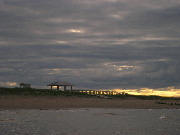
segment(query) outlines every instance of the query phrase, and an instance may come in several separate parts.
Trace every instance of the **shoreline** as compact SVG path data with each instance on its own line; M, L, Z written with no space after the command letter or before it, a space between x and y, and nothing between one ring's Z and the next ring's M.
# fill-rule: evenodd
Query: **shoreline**
M126 99L119 98L107 99L95 97L83 97L71 96L67 97L63 96L35 96L22 96L9 95L5 96L0 96L0 110L17 109L37 109L46 110L61 109L82 108L111 108L132 109L180 109L180 100L159 100L155 99L151 100L147 100L134 98L124 98Z

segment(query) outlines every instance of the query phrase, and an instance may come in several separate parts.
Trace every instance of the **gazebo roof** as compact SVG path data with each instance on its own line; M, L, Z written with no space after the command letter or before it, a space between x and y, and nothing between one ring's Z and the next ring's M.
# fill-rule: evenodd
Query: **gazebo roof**
M49 84L47 85L49 86L72 86L72 84L67 82L53 82Z
M28 83L21 83L18 85L31 85Z

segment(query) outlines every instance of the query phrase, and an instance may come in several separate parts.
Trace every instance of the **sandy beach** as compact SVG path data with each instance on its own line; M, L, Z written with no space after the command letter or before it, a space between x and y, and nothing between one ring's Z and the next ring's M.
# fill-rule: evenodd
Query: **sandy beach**
M33 109L3 110L0 111L0 134L3 135L179 135L180 131L180 119L179 115L180 111L179 109L130 109L108 108L74 108L72 109L46 110Z
M61 97L49 96L12 96L8 95L10 96L0 96L0 109L53 109L72 108L119 108L138 109L166 109L179 109L180 107L180 101L178 100L145 100L133 98L119 99L121 98L106 99L94 97L67 97L59 96ZM159 102L164 103L166 104L159 104Z

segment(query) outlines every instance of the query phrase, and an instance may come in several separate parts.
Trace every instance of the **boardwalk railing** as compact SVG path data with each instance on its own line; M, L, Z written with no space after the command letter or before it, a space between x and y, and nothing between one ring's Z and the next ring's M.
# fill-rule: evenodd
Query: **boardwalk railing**
M105 90L107 91L103 90L73 90L74 92L78 92L87 94L92 95L115 95L119 94L119 93L115 91L111 91Z

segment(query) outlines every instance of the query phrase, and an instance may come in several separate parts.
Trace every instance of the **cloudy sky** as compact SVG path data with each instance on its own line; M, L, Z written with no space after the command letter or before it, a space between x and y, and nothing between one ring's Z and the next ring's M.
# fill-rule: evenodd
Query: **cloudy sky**
M164 88L172 86L180 89L180 9L180 0L89 0L0 0L0 86L12 86L21 82L31 83L35 87L41 87L52 81L67 81L72 83L79 88L85 88L96 89L103 88L107 89L124 88L130 89L135 88Z

